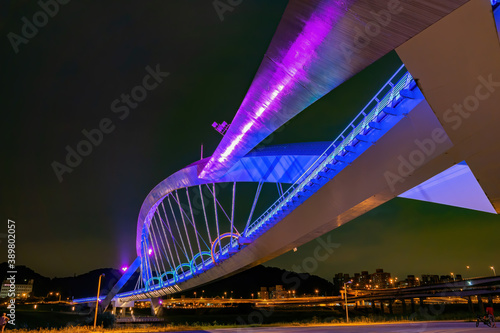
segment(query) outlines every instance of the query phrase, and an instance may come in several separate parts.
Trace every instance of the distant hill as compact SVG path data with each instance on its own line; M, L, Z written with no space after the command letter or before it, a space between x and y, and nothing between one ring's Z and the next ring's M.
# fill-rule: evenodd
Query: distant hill
M320 295L332 295L334 289L332 283L315 275L294 273L277 268L259 265L230 277L181 294L191 298L196 291L198 297L202 296L211 297L222 296L226 291L229 298L233 290L233 298L250 298L253 292L255 299L261 287L273 287L277 285L283 285L286 290L296 290L296 295L309 294L314 294L317 289ZM61 299L89 297L96 295L99 274L105 273L101 286L101 295L107 294L122 275L119 270L110 268L97 269L87 273L72 277L56 278L50 278L42 276L26 266L16 266L17 271L16 278L18 284L30 279L34 279L34 297L45 297L51 292L61 292ZM139 273L135 273L132 279L124 286L124 290L133 290ZM0 278L2 282L7 274L7 263L0 263Z
M56 278L52 278L45 277L35 272L31 269L25 266L18 265L16 268L17 272L16 277L16 283L21 284L26 283L30 278L34 280L33 292L32 296L39 297L45 297L51 292L57 292L61 293L61 299L87 297L96 294L99 275L105 273L101 287L104 293L110 290L119 278L121 274L119 270L108 268L94 270L90 272L72 277ZM0 264L0 280L4 281L7 275L8 267L6 262Z
M229 298L232 290L234 298L250 298L253 292L256 299L261 287L274 287L281 284L287 290L295 290L297 296L304 294L309 294L313 295L317 289L319 295L332 295L334 288L333 283L317 276L305 273L301 274L284 270L274 267L267 267L259 265L225 279L210 284L185 293L186 297L192 297L194 292L197 292L197 297L201 296L203 289L206 297L222 296L226 291Z

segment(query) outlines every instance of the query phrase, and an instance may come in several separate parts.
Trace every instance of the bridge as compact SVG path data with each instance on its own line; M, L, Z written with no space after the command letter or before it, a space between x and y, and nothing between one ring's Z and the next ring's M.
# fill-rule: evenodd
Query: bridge
M332 0L291 0L246 95L213 155L194 162L163 180L146 196L139 213L136 243L137 258L126 271L110 293L101 299L104 309L111 301L116 306L149 299L156 309L161 297L194 288L226 277L276 257L344 224L396 197L421 200L493 213L500 213L500 188L497 175L500 170L500 113L496 111L500 102L500 46L497 25L500 21L500 10L495 0L353 0L340 2ZM344 130L330 141L269 146L259 145L265 138L310 105L392 50L401 58L401 66ZM140 271L133 291L119 292L123 285ZM74 301L79 302L97 301L95 297Z

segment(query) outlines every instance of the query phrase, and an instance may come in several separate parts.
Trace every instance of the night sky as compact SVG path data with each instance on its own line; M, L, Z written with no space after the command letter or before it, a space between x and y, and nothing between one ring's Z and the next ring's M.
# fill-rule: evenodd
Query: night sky
M13 39L12 35L22 36L24 22L40 17L41 7L34 1L3 1L0 5L1 52L2 172L1 202L2 224L0 236L6 237L8 219L16 220L17 262L47 276L68 276L103 267L119 267L134 261L137 218L143 199L157 183L200 157L200 145L204 143L205 157L213 152L222 137L211 128L212 121L231 121L249 86L268 46L288 1L244 1L224 14L222 22L211 1L65 1L40 28L25 39ZM491 273L489 266L500 266L497 255L500 247L494 236L500 234L500 218L495 215L402 199L395 199L324 236L339 244L339 248L312 273L329 279L337 272L355 272L383 268L397 276L428 273L443 274L485 275ZM390 53L374 65L320 100L284 126L267 140L268 144L333 140L401 63L396 54ZM54 161L64 164L68 147L73 150L85 137L82 131L97 129L104 120L109 130L96 147L59 180L53 169ZM289 270L311 255L318 243L314 241L267 263ZM145 75L154 70L162 72L142 102L129 106L120 98L142 83ZM6 241L1 237L1 261L6 260ZM9 38L18 42L15 51Z

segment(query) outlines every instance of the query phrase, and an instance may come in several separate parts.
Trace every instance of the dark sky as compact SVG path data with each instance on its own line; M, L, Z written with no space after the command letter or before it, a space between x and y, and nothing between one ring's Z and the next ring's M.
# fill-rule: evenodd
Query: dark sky
M210 1L71 1L59 7L56 13L15 51L8 37L23 34L23 18L32 23L42 9L33 1L2 1L0 11L1 49L2 171L1 211L3 224L0 233L5 233L7 219L16 220L17 263L26 265L47 276L69 276L102 267L118 267L135 259L135 241L137 218L142 202L150 190L163 179L200 157L200 144L204 143L205 155L213 152L221 137L210 127L213 121L231 120L244 96L268 46L288 1L244 1L225 14L222 22ZM499 245L492 236L500 232L500 219L494 215L400 199L396 199L332 232L330 238L341 246L313 272L328 279L336 272L354 272L382 267L396 275L431 273L465 273L465 265L471 265L470 275L489 274L489 266L498 264ZM366 71L323 98L287 124L269 140L269 144L331 140L343 129L399 64L397 56L391 53ZM113 130L59 182L51 166L54 161L64 163L67 145L74 149L84 137L82 131L95 129L106 117L112 124ZM130 107L128 115L113 112L112 102L142 83L147 66L170 74L136 106ZM290 269L311 255L318 242L314 241L274 260L268 264ZM2 243L2 262L6 259L5 239Z

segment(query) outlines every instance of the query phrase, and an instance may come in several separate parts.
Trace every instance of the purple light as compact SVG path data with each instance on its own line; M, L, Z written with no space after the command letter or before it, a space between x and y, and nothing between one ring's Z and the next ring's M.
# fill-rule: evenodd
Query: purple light
M148 254L150 256L151 256L153 252L154 251L150 248L149 247Z
M290 98L302 84L307 84L311 79L309 71L311 64L317 61L319 49L336 23L345 12L339 5L334 4L318 8L314 11L295 38L292 44L283 51L277 51L280 46L277 41L270 46L270 52L274 65L262 64L231 125L216 151L200 173L199 178L210 178L230 167L233 160L246 153L263 139L273 126L279 126L279 122L285 122L284 118L290 118L307 106L302 101L298 102ZM297 108L277 122L273 121L272 126L269 126L269 121L285 108ZM309 104L314 101L310 99Z
M124 272L126 272L128 268L127 266L124 266L120 269Z
M161 298L159 301L159 304L162 304L163 302Z

